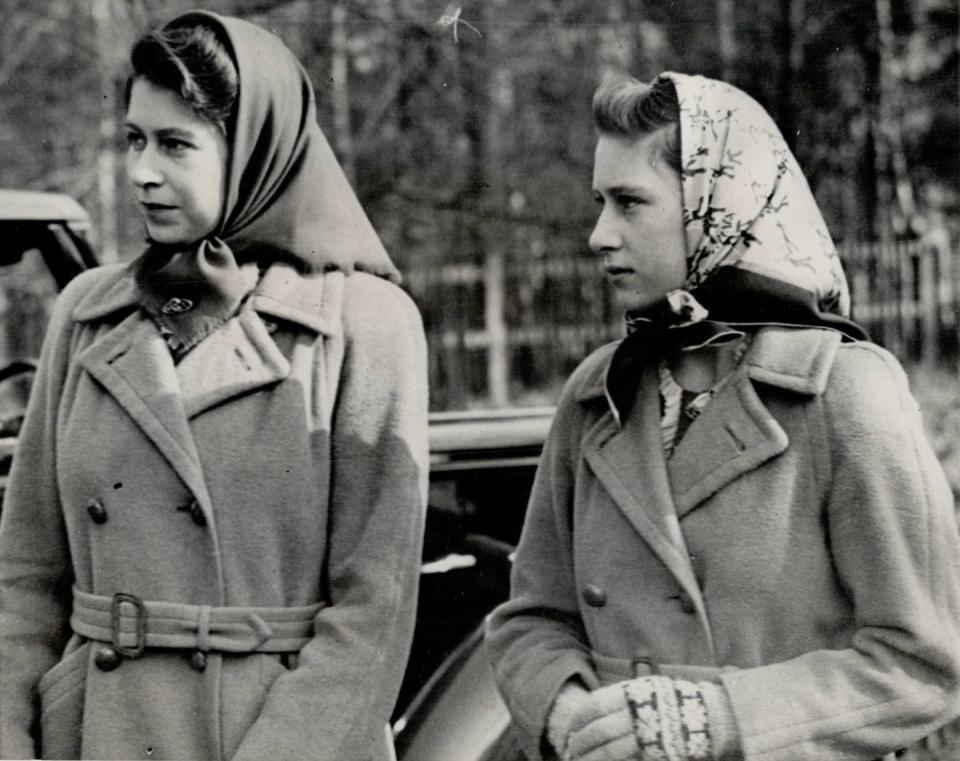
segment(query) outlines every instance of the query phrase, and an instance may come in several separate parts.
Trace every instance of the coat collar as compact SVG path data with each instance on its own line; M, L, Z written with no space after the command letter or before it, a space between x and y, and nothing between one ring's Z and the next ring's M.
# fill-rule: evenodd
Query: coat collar
M817 395L825 389L830 370L843 336L835 330L810 328L792 328L768 326L760 329L756 334L744 362L748 376L754 381L800 394ZM583 403L606 397L605 383L610 360L616 346L616 342L599 350L593 363L585 372L575 392L576 400Z
M340 328L340 286L343 277L342 273L321 273L310 275L301 274L290 265L277 262L267 269L251 296L251 306L260 314L295 323L318 333L332 335ZM85 295L74 308L72 315L76 322L95 322L124 315L138 308L138 294L132 270L128 264L104 267L104 275Z
M189 422L211 409L283 380L291 374L291 363L277 345L257 313L295 323L322 335L340 330L340 311L344 275L338 271L311 277L301 275L286 265L274 265L265 273L246 308L218 330L216 338L200 342L175 368L168 346L148 316L137 308L136 288L128 265L104 267L102 274L72 311L75 321L97 324L95 337L77 358L82 366L124 410L163 455L202 504L207 502L202 470Z

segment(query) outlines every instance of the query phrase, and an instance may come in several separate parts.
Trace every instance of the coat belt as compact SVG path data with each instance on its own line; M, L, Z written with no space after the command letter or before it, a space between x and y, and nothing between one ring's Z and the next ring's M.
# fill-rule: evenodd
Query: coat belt
M598 677L605 684L632 678L660 674L671 677L695 682L699 681L718 682L723 669L711 666L660 663L649 657L641 656L632 658L614 657L591 651L591 659Z
M70 623L75 633L88 639L111 643L120 653L135 658L146 648L166 648L233 653L268 652L274 653L297 652L308 642L314 631L314 616L325 607L324 603L295 607L231 607L148 601L127 593L118 593L111 597L87 593L73 588L73 607Z

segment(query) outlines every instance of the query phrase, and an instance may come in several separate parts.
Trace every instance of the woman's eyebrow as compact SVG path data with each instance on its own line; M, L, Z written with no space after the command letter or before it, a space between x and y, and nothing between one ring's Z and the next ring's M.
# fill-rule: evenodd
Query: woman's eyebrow
M646 193L646 190L642 187L634 185L624 184L618 184L599 188L594 188L594 190L599 192L601 190L612 195L625 194L638 195L642 195Z
M194 140L197 136L192 130L174 127L155 129L155 135L159 138L178 138L188 140ZM149 132L149 130L145 130L134 122L126 119L123 126L127 129L133 129L142 132Z

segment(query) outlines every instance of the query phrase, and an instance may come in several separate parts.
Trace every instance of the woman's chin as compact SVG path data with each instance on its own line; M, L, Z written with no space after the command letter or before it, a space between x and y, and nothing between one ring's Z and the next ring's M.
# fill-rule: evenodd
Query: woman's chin
M146 224L146 233L149 240L153 243L168 246L187 245L193 242L184 235L182 231L173 229L166 227Z
M655 296L636 291L621 289L614 289L613 296L614 303L619 310L626 312L630 312L641 311L651 306L664 297L663 295Z

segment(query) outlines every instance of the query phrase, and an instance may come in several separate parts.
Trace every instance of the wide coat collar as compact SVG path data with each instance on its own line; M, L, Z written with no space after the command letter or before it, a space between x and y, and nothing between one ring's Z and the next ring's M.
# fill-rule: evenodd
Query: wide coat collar
M122 264L103 268L101 276L80 300L71 314L76 323L107 325L79 355L78 362L117 402L166 458L199 499L205 492L200 464L189 422L211 409L283 380L291 374L291 364L276 345L265 322L282 320L318 334L332 335L341 329L342 274L337 272L305 277L285 264L275 264L266 271L240 315L198 345L175 367L166 343L151 320L138 307L137 291L130 268Z
M757 333L743 363L690 429L668 462L662 454L657 374L654 363L644 367L637 401L622 425L611 407L605 384L612 349L605 352L574 389L575 398L582 404L604 403L607 407L586 434L582 451L586 462L619 508L687 592L706 623L706 611L680 527L680 520L738 477L757 468L784 451L790 445L787 433L763 402L755 385L763 384L805 397L822 393L841 340L840 334L830 330L765 328Z

